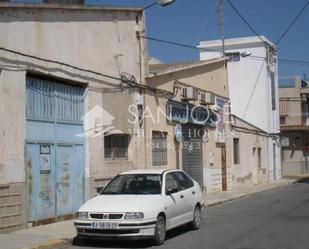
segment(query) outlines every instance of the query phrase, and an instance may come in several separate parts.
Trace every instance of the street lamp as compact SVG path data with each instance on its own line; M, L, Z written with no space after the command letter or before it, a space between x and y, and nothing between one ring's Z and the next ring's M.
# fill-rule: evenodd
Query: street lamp
M148 5L141 9L143 10L147 9L155 5L160 4L158 5L165 7L163 6L167 6L172 4L177 0L158 0L153 3Z
M242 57L246 57L251 56L251 52L247 51L242 51L244 52L240 53L241 58Z

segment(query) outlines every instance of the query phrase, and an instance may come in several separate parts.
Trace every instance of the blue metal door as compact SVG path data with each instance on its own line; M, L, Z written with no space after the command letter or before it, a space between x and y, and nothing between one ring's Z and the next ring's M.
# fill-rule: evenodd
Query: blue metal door
M27 79L27 142L26 146L27 154L27 179L29 194L29 221L33 222L42 223L39 221L53 221L60 217L74 214L83 202L84 184L84 153L83 138L75 135L83 133L83 123L81 118L83 114L83 104L84 88L66 85L55 82L29 77Z
M82 203L83 197L82 185L83 181L82 175L83 167L83 155L82 153L83 147L79 145L61 145L61 144L57 146L57 177L56 181L57 195L57 215L60 216L76 212L79 207Z
M43 155L47 158L50 157L50 163L54 165L55 158L54 154L55 150L53 145L27 144L27 172L29 196L29 220L41 220L53 217L56 215L54 206L55 204L55 190L54 186L55 172L55 168L51 167L49 171L45 170L44 172L40 169L41 155ZM50 154L41 154L39 149L42 149L42 146L50 148Z

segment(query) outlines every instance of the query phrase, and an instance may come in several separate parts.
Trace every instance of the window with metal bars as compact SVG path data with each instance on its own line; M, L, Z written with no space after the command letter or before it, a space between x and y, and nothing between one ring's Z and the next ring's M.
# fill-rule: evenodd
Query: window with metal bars
M240 158L239 143L239 138L233 138L233 150L234 156L233 154L234 160L234 164L239 164L240 162Z
M128 158L127 152L128 148L128 135L124 134L118 134L114 135L109 135L104 137L104 155L105 159L114 160L124 160Z
M153 166L160 166L167 165L168 161L167 160L167 132L155 131L153 131L152 134L152 162Z

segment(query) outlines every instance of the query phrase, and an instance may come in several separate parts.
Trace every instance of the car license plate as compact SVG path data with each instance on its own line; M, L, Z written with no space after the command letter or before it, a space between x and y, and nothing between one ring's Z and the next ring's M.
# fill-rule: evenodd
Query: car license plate
M92 222L92 228L101 229L117 229L118 227L118 223L102 222Z

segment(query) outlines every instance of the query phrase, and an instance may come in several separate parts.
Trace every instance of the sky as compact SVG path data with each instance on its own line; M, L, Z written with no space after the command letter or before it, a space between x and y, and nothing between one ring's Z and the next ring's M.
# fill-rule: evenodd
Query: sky
M175 4L165 7L157 5L146 10L147 36L192 45L196 45L202 40L220 39L220 31L218 23L218 16L216 6L216 0L176 0ZM263 35L273 42L277 40L308 0L231 0L239 11L254 28L258 34ZM279 58L293 60L309 61L309 48L308 44L309 36L309 5L291 29L278 45L279 51ZM149 55L165 62L170 62L192 60L199 60L199 51L152 41L148 41L149 51ZM224 16L225 22L225 38L231 38L255 35L243 22L226 1L225 2ZM283 83L292 82L293 75L299 74L309 78L309 63L304 65L294 64L279 63L279 82ZM135 6L144 7L156 0L86 0L86 4L103 5L130 6ZM25 1L40 1L38 0L22 0Z
M216 0L176 0L175 4L165 7L157 5L146 10L147 36L193 45L197 45L202 40L220 39L220 31L218 23L218 17L216 5ZM232 2L255 30L259 35L264 35L273 42L277 40L308 0L231 0ZM308 44L309 36L309 5L294 25L278 45L279 51L279 58L295 60L309 61L309 48ZM165 62L169 62L189 60L195 60L199 58L199 51L151 41L148 42L150 56L155 57ZM237 15L226 1L224 10L225 32L225 38L231 38L255 35ZM309 79L309 64L302 65L279 63L279 82L284 83L291 81L294 74L306 75ZM87 0L89 4L102 4L126 6L146 6L154 1L150 0Z

